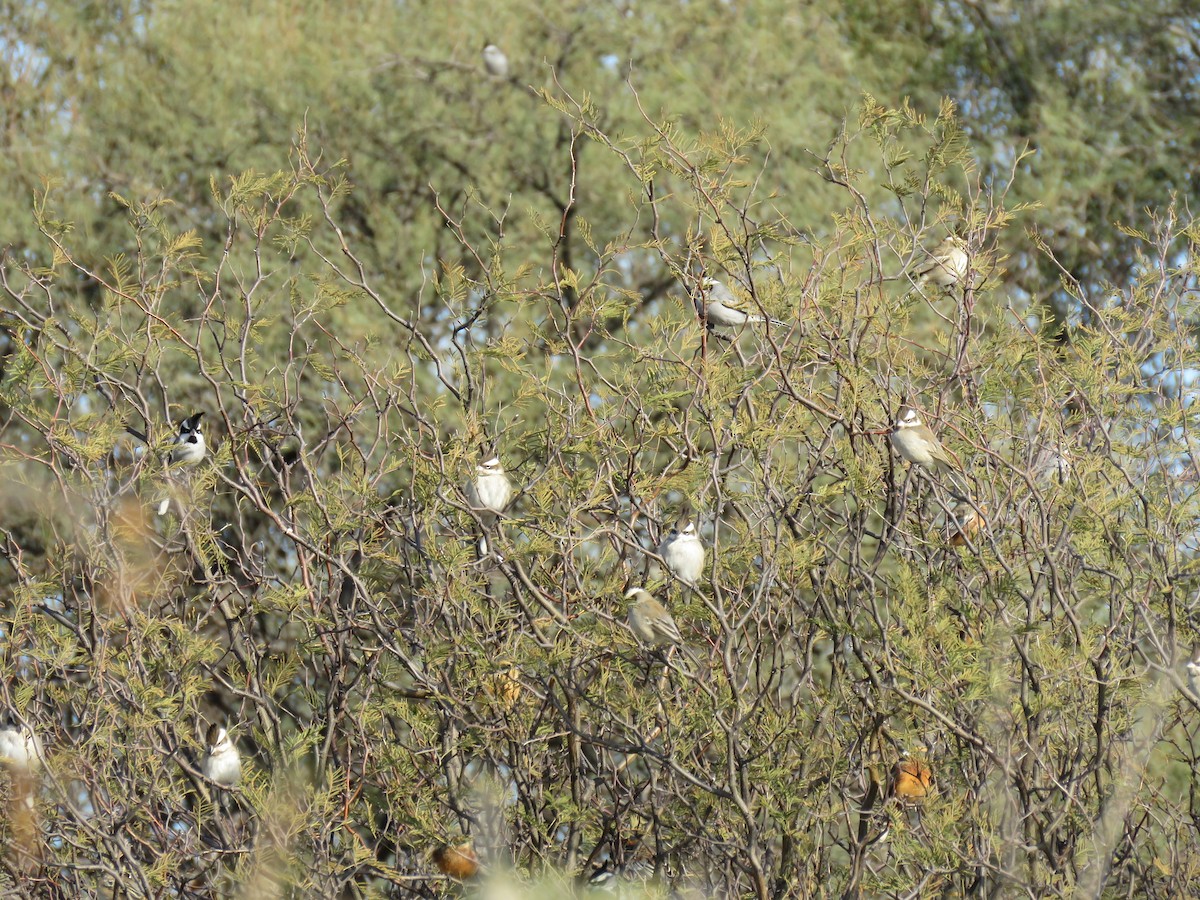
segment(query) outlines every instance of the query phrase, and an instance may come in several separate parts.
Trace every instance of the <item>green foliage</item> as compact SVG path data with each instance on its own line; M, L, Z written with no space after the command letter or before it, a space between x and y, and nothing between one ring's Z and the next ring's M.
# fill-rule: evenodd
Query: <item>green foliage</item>
M1175 69L1196 54L1183 16L1168 6L1131 18L1118 4L1060 5L1026 14L962 3L675 5L476 9L469 6L234 7L215 1L10 9L0 174L0 291L0 631L7 673L0 696L47 744L32 816L14 814L0 838L6 884L52 884L60 895L431 896L450 890L428 851L469 840L486 863L480 891L562 896L603 866L655 896L900 896L975 893L1193 895L1200 866L1192 833L1197 705L1179 664L1194 633L1195 465L1189 428L1195 361L1194 226L1173 197L1194 167L1186 139L1167 140L1195 105ZM900 461L885 437L900 404L915 403L964 468L936 480ZM670 608L686 647L651 654L625 626L624 590L645 585ZM705 332L692 302L703 275L717 277L778 323ZM668 578L655 549L681 516L698 522L709 556L696 591ZM470 506L463 487L494 449L519 492L499 522ZM209 722L228 724L244 761L241 785L222 791L199 774ZM204 411L209 458L184 472L163 462L179 419ZM948 233L967 240L970 283L941 287L918 276ZM929 765L932 789L907 801L898 785L901 760ZM506 50L512 77L487 77L477 55L486 38ZM987 524L960 541L954 495L967 495ZM18 771L7 796L22 811Z

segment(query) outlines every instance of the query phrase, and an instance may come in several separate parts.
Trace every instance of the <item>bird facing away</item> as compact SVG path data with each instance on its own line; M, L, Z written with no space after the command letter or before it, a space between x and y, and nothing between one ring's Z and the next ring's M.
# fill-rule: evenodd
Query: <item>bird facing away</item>
M497 703L504 713L511 713L522 693L522 687L520 679L520 670L517 666L508 664L499 671L492 675L485 685L485 690Z
M768 318L752 313L750 304L737 296L724 284L710 277L705 277L702 282L702 288L700 294L700 311L708 327L739 328L748 323L754 324L769 321L774 325L781 326L785 324L778 320Z
M1196 641L1193 645L1190 658L1186 666L1189 686L1193 693L1200 697L1200 641Z
M642 588L632 588L625 593L624 599L632 601L628 613L628 623L631 630L641 643L651 648L682 644L682 637L670 612L657 600Z
M434 863L441 873L461 881L474 877L480 871L480 861L470 842L465 842L456 846L444 845L435 849L431 855Z
M916 271L918 288L931 283L938 287L949 287L964 283L968 272L969 261L966 249L966 242L958 236L951 235L941 242L933 251L928 253L928 258Z
M488 74L494 78L501 79L507 77L509 72L509 64L506 56L496 45L489 43L482 50L484 65Z
M237 784L241 777L241 762L239 752L224 728L215 723L209 726L206 738L207 750L202 763L202 773L210 780L224 787L230 787Z
M206 443L202 432L201 421L202 411L187 417L180 422L179 431L172 443L167 458L168 464L173 467L188 468L196 465L202 461L206 454ZM170 497L166 497L159 504L158 515L165 515L170 505Z
M923 422L918 412L910 406L903 406L899 411L897 420L890 434L891 443L903 458L909 462L922 467L936 474L943 472L960 470L960 464Z
M6 721L0 726L0 761L15 772L30 773L39 769L43 763L44 757L41 741L28 725L19 724L10 717L6 717Z
M967 545L969 541L973 542L981 529L986 526L985 507L973 504L968 498L960 497L955 504L949 525L951 546L958 547Z
M670 572L690 587L694 587L701 577L705 560L705 550L693 522L688 521L682 531L677 525L661 543L657 552L663 559Z
M915 805L923 802L932 789L932 773L930 767L924 762L912 757L908 757L897 762L892 771L890 785L890 795L907 805Z

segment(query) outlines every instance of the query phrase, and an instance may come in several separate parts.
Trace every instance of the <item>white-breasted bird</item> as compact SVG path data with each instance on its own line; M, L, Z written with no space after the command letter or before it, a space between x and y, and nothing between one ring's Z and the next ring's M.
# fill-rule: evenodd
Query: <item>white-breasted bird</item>
M179 431L171 445L167 457L169 467L187 468L195 466L206 457L206 444L202 431L201 421L202 411L187 417L180 422ZM170 505L170 496L161 500L158 510L158 515L165 515Z
M209 727L206 737L207 746L205 755L202 761L201 770L206 778L224 787L235 786L241 779L241 761L239 752L224 727L214 723Z
M641 643L651 648L682 644L682 637L670 612L656 599L642 588L636 587L628 590L624 595L624 599L633 601L628 610L628 626Z
M9 767L15 772L30 773L39 769L44 761L44 753L41 741L29 726L16 721L11 715L6 715L0 727L0 762Z
M206 452L206 445L202 430L201 419L203 415L202 411L187 417L180 422L179 431L171 446L169 454L169 462L173 465L177 465L186 467L195 465L204 459Z
M1188 685L1194 695L1200 696L1200 640L1193 643L1190 657L1186 665L1186 669L1188 681Z
M658 546L658 553L672 574L688 585L694 587L701 577L705 561L705 550L696 529L695 523L688 520L682 529L677 524Z
M610 859L588 878L587 885L590 894L602 894L620 897L646 897L646 888L654 877L654 864L648 860L634 860L618 867ZM682 896L677 892L672 892L669 897Z
M751 304L736 295L725 284L710 277L705 277L702 281L699 296L698 311L710 329L715 327L730 328L739 328L748 323L752 324L769 321L772 325L781 326L785 324L779 320L771 319L755 313Z
M966 241L955 235L950 235L932 251L927 252L927 258L918 265L914 273L918 287L922 287L926 284L932 284L938 287L948 287L964 283L968 273L969 263Z
M507 56L496 45L489 43L484 46L482 52L485 69L491 77L500 79L508 77L509 67Z
M893 446L905 460L929 470L935 474L948 471L959 471L961 467L953 455L947 450L924 422L917 411L909 406L903 406L899 411L896 422L890 434L890 440Z
M502 466L498 456L492 456L477 465L475 478L466 485L466 494L470 507L478 512L490 514L494 517L504 512L511 500L513 491L511 482Z
M493 454L479 464L476 469L475 477L466 484L465 491L468 505L479 515L485 526L490 526L505 510L511 501L513 493L512 483L502 466L499 457ZM487 543L485 538L480 539L480 552L483 557L487 555Z
M1060 446L1054 447L1046 446L1036 455L1032 467L1032 471L1036 482L1044 486L1048 486L1056 483L1065 484L1070 474L1072 462L1070 452L1064 447Z

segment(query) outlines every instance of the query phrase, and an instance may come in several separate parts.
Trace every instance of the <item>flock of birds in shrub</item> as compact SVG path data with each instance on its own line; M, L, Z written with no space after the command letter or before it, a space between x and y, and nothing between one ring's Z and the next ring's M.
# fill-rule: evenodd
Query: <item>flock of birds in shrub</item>
M37 775L46 758L42 743L25 719L10 712L0 719L0 758L9 772L15 795L31 811L35 806ZM904 460L937 476L961 473L961 465L926 424L915 406L902 406L889 433L891 445ZM480 557L490 555L486 533L494 528L514 500L514 486L493 447L463 488L467 503L485 529L479 543ZM753 324L785 325L766 316L750 300L711 277L702 277L692 299L701 322L710 330L724 337L717 329L738 330ZM668 654L676 648L687 651L679 628L669 609L644 586L628 587L628 627L639 643L654 654ZM690 590L697 590L705 568L706 550L694 521L685 518L676 523L656 550L669 575ZM174 502L183 513L181 491L171 489L171 482L207 458L200 411L183 419L166 454L167 491L157 505L158 516L165 516ZM929 284L941 290L966 283L969 270L967 243L953 234L932 251L912 275L918 291ZM226 727L215 723L208 728L199 772L221 792L235 789L242 776L242 758ZM895 763L888 781L885 795L907 805L920 804L932 790L932 773L926 759L914 754ZM462 882L477 877L484 869L470 842L438 846L429 856L442 875ZM983 510L963 493L952 491L953 513L949 518L949 544L967 546L986 524ZM587 880L592 887L615 891L621 883L651 878L652 872L633 873L628 866L618 874L607 862ZM505 54L491 43L482 50L485 70L494 79L508 79L510 68ZM1062 449L1041 465L1062 480L1069 472L1069 458ZM1200 644L1196 645L1188 669L1193 691L1200 685ZM147 435L128 428L130 434L148 446Z

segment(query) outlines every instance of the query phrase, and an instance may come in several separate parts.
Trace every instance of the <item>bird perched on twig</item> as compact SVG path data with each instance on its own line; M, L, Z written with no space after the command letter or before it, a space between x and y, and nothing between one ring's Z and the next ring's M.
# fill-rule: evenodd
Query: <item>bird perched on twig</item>
M17 721L11 714L5 714L0 721L0 761L15 772L28 773L36 771L42 766L44 759L44 751L40 740L30 727Z
M513 492L512 483L502 467L499 457L492 453L477 466L474 479L467 483L465 492L468 504L480 517L486 527L490 527L505 510L511 501ZM481 537L479 546L481 557L487 555L488 549L486 537Z
M932 771L927 763L910 755L898 761L893 768L889 785L889 795L907 805L916 805L924 802L932 789Z
M654 877L654 865L650 861L638 859L618 866L610 859L587 879L588 893L631 897L658 896L658 894L647 894L646 891ZM668 897L677 897L677 893L672 892Z
M23 828L31 824L30 817L35 809L36 791L36 774L42 767L45 759L42 743L30 726L18 722L11 713L5 713L0 720L0 761L10 772L13 785L13 797L21 797L22 805L15 805L9 810L10 816L15 816Z
M493 78L502 79L507 77L509 72L509 64L506 55L495 44L487 43L482 50L484 65L487 72Z
M500 670L490 676L484 684L484 688L487 694L494 699L504 713L510 713L515 706L522 692L522 687L520 679L520 669L508 662L502 661Z
M969 266L966 241L955 235L950 235L932 251L927 253L927 258L914 272L917 287L921 288L928 284L932 284L938 287L950 287L965 283Z
M976 536L987 523L984 515L986 511L985 507L973 503L968 497L957 497L949 523L950 536L949 541L951 546L958 547L967 545L969 541L974 542Z
M1200 696L1200 640L1193 643L1190 659L1186 665L1189 686L1194 695Z
M1053 447L1046 446L1035 457L1032 467L1033 474L1036 482L1046 487L1055 483L1065 484L1070 474L1072 465L1071 456L1068 450L1063 446Z
M705 550L692 521L680 520L658 547L658 554L663 560L671 573L689 586L694 588L701 576L705 561ZM687 521L683 528L678 527Z
M11 712L6 712L0 719L0 763L8 770L10 782L9 802L2 808L5 819L6 844L16 849L21 858L35 859L40 856L39 828L36 817L37 774L44 764L45 758L41 741L29 725L19 722Z
M224 727L214 723L209 727L206 737L207 749L200 769L205 777L223 787L232 787L241 780L241 762L239 753Z
M180 422L178 433L172 443L167 455L167 463L170 468L190 468L200 463L206 456L206 443L202 432L201 419L203 411L188 416ZM167 496L161 501L157 510L159 516L165 515L170 505L171 497Z
M431 857L436 867L443 874L462 881L472 878L478 873L481 867L480 861L470 842L465 842L455 846L443 845L437 848L432 852Z
M922 420L918 412L910 406L903 406L899 411L896 422L890 433L891 443L903 458L909 462L922 467L936 474L952 471L961 471L961 466L957 460L942 444L927 425Z
M651 648L678 645L682 644L682 637L670 612L657 600L643 588L635 587L625 592L624 599L633 601L628 610L628 626L641 643Z
M697 304L699 313L709 329L716 327L729 328L739 328L747 324L767 322L777 326L783 326L784 322L754 313L752 304L736 295L724 284L710 277L705 277L702 281Z

